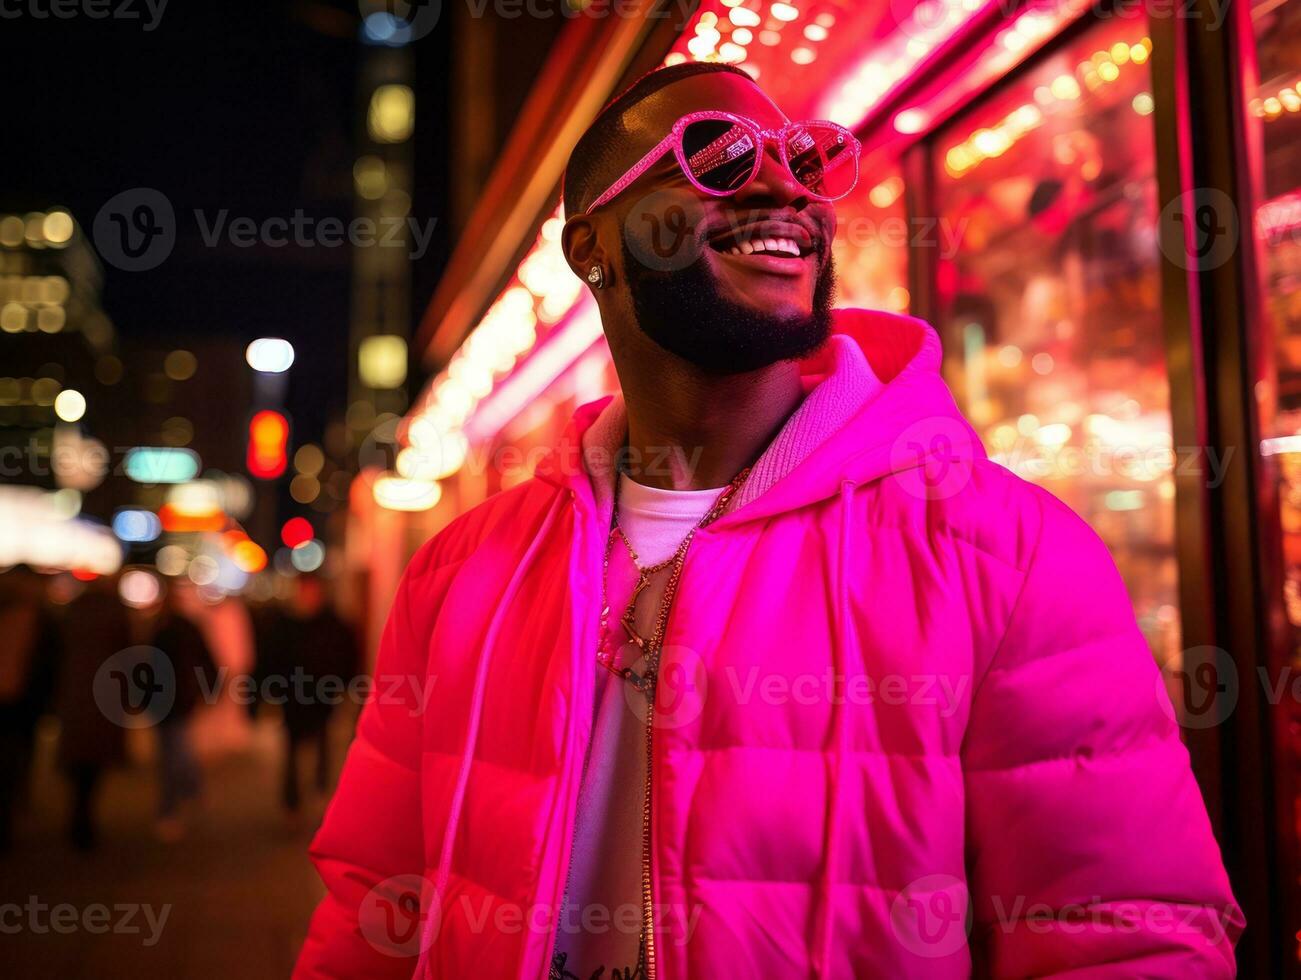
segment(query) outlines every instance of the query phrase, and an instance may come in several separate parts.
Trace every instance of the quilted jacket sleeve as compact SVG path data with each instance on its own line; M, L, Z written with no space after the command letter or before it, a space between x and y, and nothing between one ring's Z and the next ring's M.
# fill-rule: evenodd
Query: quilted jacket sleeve
M420 941L420 908L409 904L418 891L424 869L420 801L421 716L429 693L426 666L427 642L445 587L436 559L438 538L418 552L402 578L382 636L370 699L365 706L336 791L309 853L328 891L314 915L294 972L294 978L411 977Z
M1038 536L1028 529L1033 549L1002 641L977 688L963 748L968 807L968 872L974 922L972 940L978 976L1057 976L1231 977L1234 973L1233 945L1243 926L1186 752L1166 702L1159 671L1137 626L1127 591L1104 544L1086 523L1048 492L1032 487L1029 513L1040 513Z

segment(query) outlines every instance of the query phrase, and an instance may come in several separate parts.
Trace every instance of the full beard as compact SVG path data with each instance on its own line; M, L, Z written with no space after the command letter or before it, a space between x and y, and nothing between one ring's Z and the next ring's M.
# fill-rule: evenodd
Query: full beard
M657 345L702 369L721 374L737 374L757 370L781 361L806 357L826 343L831 331L835 270L830 255L826 255L816 279L811 313L783 317L737 303L723 295L702 254L694 263L678 271L653 271L633 255L625 242L623 246L624 269L638 326Z

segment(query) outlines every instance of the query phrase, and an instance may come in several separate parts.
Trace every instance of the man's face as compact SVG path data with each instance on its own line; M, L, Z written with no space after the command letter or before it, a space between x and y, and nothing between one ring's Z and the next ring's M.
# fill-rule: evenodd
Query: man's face
M713 197L694 188L670 152L597 214L602 237L619 236L619 249L613 258L613 290L630 306L639 328L660 346L704 369L726 373L749 371L812 352L828 337L834 277L830 247L836 228L833 206L813 199L778 159L776 145L769 143L754 182L727 197ZM732 73L713 73L681 78L626 111L627 145L610 175L612 181L662 139L683 114L707 109L724 110L751 119L764 129L777 129L789 120L753 82Z

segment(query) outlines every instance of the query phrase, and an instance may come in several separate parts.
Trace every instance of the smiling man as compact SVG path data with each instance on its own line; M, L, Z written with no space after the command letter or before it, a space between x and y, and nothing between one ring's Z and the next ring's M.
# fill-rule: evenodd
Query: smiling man
M853 135L831 124L790 121L742 71L693 63L649 74L604 110L574 150L565 179L564 253L595 295L622 394L583 408L534 477L458 518L419 552L404 577L381 645L376 690L394 692L368 705L313 855L328 888L299 960L298 976L557 977L561 978L1050 975L1230 976L1241 923L1165 692L1113 562L1090 527L1052 496L988 460L939 376L940 344L932 328L909 317L831 309L834 201L854 188L860 159Z

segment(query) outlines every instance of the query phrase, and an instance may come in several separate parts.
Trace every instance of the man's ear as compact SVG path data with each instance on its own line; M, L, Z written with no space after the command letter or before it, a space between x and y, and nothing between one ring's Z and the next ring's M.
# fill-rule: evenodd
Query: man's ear
M590 282L589 276L594 266L600 267L606 282L612 273L608 256L598 234L597 221L591 216L576 214L567 219L561 232L561 247L570 268L579 278Z

